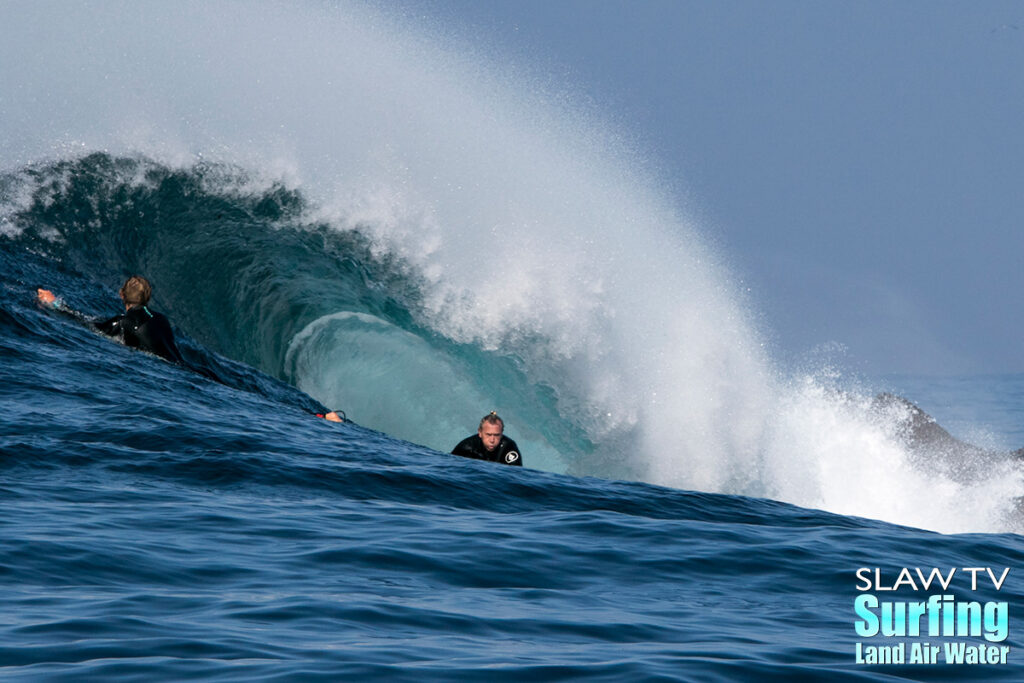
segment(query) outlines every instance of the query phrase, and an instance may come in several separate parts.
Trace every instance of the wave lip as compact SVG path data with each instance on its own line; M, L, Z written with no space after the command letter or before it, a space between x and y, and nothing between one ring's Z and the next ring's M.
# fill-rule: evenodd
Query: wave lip
M832 389L824 378L780 378L740 315L722 292L700 292L714 280L695 270L657 284L685 283L687 307L667 309L659 304L627 307L619 300L654 286L649 272L640 272L606 292L588 289L603 305L556 306L557 315L545 313L572 293L559 290L525 322L510 313L501 329L467 318L498 336L481 338L449 328L462 306L474 311L473 298L437 309L438 292L451 291L366 236L374 229L310 221L319 212L299 190L252 182L244 171L205 163L179 171L145 158L117 158L99 154L30 168L3 177L5 214L18 231L5 239L50 256L115 289L124 273L146 270L158 280L158 294L171 317L217 351L250 362L373 428L444 451L474 428L480 414L497 407L534 468L649 481L681 488L766 496L807 506L952 531L1011 527L1021 475L1011 461L986 462L970 480L928 462L929 448L909 445L899 437L915 414L896 405L881 412L863 395ZM68 288L86 310L102 310L111 303L75 283ZM668 310L657 323L645 316Z
M128 271L144 271L160 282L160 304L202 344L281 378L297 335L316 321L342 311L371 316L383 322L331 319L318 334L390 345L396 376L370 387L371 362L348 365L348 381L312 356L314 336L304 336L291 357L290 381L320 392L319 400L347 409L346 399L408 438L446 449L492 408L505 413L529 464L599 476L636 478L677 487L760 495L945 529L958 528L950 514L892 505L870 477L894 477L894 488L926 492L952 508L963 485L912 467L912 455L856 401L837 398L825 382L785 376L772 358L742 285L639 153L596 115L520 70L513 73L430 32L360 5L251 8L188 2L169 8L114 3L96 8L35 6L0 20L0 49L25 59L0 59L0 90L26 94L24 108L7 113L0 164L33 178L27 185L4 180L1 219L4 238L31 242L110 288ZM970 522L986 529L1012 499L1002 488L980 496ZM852 494L844 484L849 474L866 472ZM331 349L320 348L319 358L345 364Z

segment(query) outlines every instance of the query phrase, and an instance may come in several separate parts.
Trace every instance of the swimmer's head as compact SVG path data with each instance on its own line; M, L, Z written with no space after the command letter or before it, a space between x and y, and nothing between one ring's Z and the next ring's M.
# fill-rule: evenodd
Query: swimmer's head
M481 439L487 451L492 451L499 445L503 432L503 420L493 411L481 419L478 431L478 435Z
M150 283L143 277L138 275L134 275L127 280L120 289L120 295L125 304L130 306L137 305L147 305L151 297L152 289Z
M482 428L487 424L496 425L503 427L503 420L498 416L496 412L492 411L487 415L486 415L481 419L479 427Z

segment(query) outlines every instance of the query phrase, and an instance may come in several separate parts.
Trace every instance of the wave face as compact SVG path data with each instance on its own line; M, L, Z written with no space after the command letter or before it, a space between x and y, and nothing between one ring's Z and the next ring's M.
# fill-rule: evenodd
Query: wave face
M985 477L957 478L954 465L924 466L899 440L909 415L872 411L868 394L837 386L819 371L793 376L775 367L737 281L637 155L595 118L523 72L513 72L477 54L457 52L429 28L411 26L359 6L304 6L186 3L170 8L111 3L99 8L33 7L1 22L2 91L23 93L19 108L3 112L2 234L111 289L128 272L142 271L157 283L157 303L197 342L294 385L325 404L342 408L363 425L445 451L492 408L502 414L531 467L760 497L948 531L1006 529L1022 480L1010 464L993 466Z
M889 582L898 567L1012 567L1000 591L983 578L974 591L959 568L953 589L975 601L1019 604L1024 597L1013 564L1021 555L1021 537L1014 534L943 535L743 496L697 493L639 483L569 476L448 456L351 423L333 424L311 417L299 393L238 362L229 383L213 382L189 370L123 347L33 303L31 286L48 282L90 313L117 306L111 290L29 241L29 249L8 238L0 240L0 466L2 485L0 676L4 681L163 680L270 681L772 680L889 681L906 676L906 667L854 664L855 568L882 566ZM915 667L915 680L1020 681L1021 666L1011 655L1007 665ZM374 325L368 314L354 312L329 319L325 325ZM1022 377L999 388L1019 415ZM202 346L183 334L178 338L187 357L198 355ZM1017 652L1024 642L1012 627L1002 644ZM904 587L898 599L922 600L922 592ZM986 381L973 396L984 401L995 384Z

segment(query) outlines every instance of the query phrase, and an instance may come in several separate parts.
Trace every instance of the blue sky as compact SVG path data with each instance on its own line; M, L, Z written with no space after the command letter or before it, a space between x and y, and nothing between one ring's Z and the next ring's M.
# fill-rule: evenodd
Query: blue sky
M476 0L431 0L400 3L408 18L422 17L475 48L486 45L567 87L588 107L596 109L647 155L749 289L779 356L793 363L841 344L838 360L850 370L871 375L890 373L937 374L1024 372L1024 318L1021 314L1024 190L1024 4L1008 2L731 2L558 0L483 2Z

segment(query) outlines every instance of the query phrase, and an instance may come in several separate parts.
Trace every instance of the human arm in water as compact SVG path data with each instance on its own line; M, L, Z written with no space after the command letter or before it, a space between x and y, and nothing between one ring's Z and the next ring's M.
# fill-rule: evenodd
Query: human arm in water
M150 312L146 306L126 306L126 312L105 320L95 320L71 308L50 290L37 288L37 300L40 305L73 318L107 336L122 338L126 345L153 353L173 362L186 364L174 341L173 334L165 316ZM343 410L328 410L319 405L315 408L305 408L326 421L342 423L348 421ZM190 368L209 379L231 386L235 385L207 367L189 365Z
M86 324L95 324L95 322L84 314L69 307L61 298L56 296L52 291L45 289L37 288L37 300L41 305L68 316Z
M170 362L184 364L184 359L174 340L174 335L166 316L151 311L146 304L125 305L126 311L106 320L95 320L69 307L51 291L39 288L37 292L37 298L40 304L74 319L109 337L117 338L126 346L154 354Z
M93 319L78 311L69 307L62 299L49 290L38 288L37 293L37 299L40 304L46 307L75 319L94 328L98 331L108 336L118 336L121 332L120 326L125 315L121 314L107 320L99 320Z

